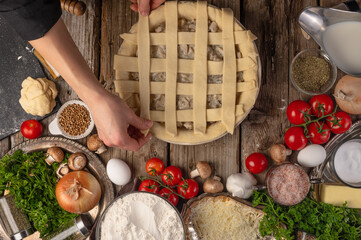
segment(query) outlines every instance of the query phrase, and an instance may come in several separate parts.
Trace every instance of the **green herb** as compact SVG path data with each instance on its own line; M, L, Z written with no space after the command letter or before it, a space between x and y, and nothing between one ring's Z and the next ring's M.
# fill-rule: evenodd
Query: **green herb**
M322 58L314 56L308 56L299 58L295 61L292 71L292 75L296 83L301 89L312 92L318 92L322 90L322 86L326 84L330 77L330 68L328 62Z
M255 191L253 197L253 206L263 205L264 206L263 210L266 214L261 221L259 230L262 236L273 234L276 239L293 239L297 230L300 230L316 236L320 240L334 240L338 239L353 240L357 240L361 239L361 215L359 214L359 210L346 207L346 203L341 207L336 207L330 204L315 201L309 197L299 204L287 207L286 206L282 206L274 202L265 191ZM285 224L286 228L281 225Z
M54 231L76 217L78 215L69 213L62 209L58 203L55 194L55 188L57 183L56 170L60 163L53 163L50 167L46 164L45 159L46 157L43 152L36 152L25 154L20 149L11 156L7 155L2 158L0 162L0 195L7 189L11 192L9 193L15 195L15 199L16 205L22 209L24 213L28 215L29 219L33 224L34 228L40 232L41 237Z

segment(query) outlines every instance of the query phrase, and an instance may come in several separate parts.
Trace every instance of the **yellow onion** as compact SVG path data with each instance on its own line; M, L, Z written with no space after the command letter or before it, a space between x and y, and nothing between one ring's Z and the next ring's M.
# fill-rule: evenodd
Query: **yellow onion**
M57 183L56 188L56 197L60 206L65 210L69 212L78 214L87 212L93 208L97 205L101 197L101 188L99 183L93 175L88 172L84 171L74 171L67 174Z

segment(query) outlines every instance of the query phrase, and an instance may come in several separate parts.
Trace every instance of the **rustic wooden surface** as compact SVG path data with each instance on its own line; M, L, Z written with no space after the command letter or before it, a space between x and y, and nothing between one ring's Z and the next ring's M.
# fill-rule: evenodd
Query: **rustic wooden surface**
M136 153L113 148L104 153L100 157L105 163L112 158L120 158L126 161L132 168L133 176L145 175L145 163L151 157L158 156L168 165L172 164L180 167L185 175L195 168L196 162L202 160L210 162L214 168L217 175L221 177L224 184L227 177L233 173L245 170L244 162L247 156L254 152L262 152L269 156L268 149L275 142L283 143L283 136L286 128L290 126L287 120L285 111L289 102L298 99L309 100L308 96L303 95L294 88L289 80L289 65L295 55L300 51L307 48L318 48L318 46L312 39L308 40L304 38L297 22L298 15L306 6L325 6L330 7L342 2L338 0L308 0L300 1L260 0L256 1L248 0L208 0L209 3L218 7L228 7L232 9L236 18L248 29L252 31L258 38L256 42L260 55L262 67L262 80L261 91L254 108L246 119L235 131L233 135L228 134L222 138L211 143L194 146L185 146L168 144L154 138ZM112 80L114 79L113 62L113 57L119 48L121 41L119 34L128 31L137 20L137 14L130 10L131 0L83 0L87 5L87 12L81 16L77 16L64 12L63 18L75 42L89 65L106 89L113 92ZM19 132L9 137L0 141L0 155L4 154L11 148L25 140ZM62 80L57 82L60 93L61 103L77 97L76 93ZM43 135L49 135L47 126L55 116L51 116L43 121L45 129ZM264 178L264 174L260 174L256 177L262 182ZM84 144L86 139L78 141ZM339 77L343 75L339 70Z

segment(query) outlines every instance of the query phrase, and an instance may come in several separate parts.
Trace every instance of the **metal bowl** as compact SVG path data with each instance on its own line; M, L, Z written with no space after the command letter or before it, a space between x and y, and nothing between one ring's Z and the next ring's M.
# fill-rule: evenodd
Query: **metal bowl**
M124 198L126 196L134 194L149 194L154 196L157 198L159 198L159 200L164 202L169 206L174 209L174 211L176 214L179 220L182 224L183 228L183 234L184 238L182 239L186 240L186 233L184 224L182 220L182 218L176 207L167 200L159 195L154 193L148 192L143 192L136 191L132 192L129 192L121 195L113 200L106 208L99 219L98 223L96 227L96 240L101 240L101 231L102 223L109 210L113 205L116 202L120 199ZM173 240L177 240L179 239L175 239Z

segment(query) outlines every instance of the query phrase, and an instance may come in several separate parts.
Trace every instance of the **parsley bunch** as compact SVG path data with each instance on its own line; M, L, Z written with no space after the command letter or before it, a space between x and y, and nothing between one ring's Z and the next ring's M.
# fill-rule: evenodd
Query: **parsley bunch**
M322 240L334 240L338 239L353 240L357 240L361 239L361 216L358 209L346 208L346 203L341 207L336 207L330 204L315 201L314 199L308 197L299 204L292 206L282 206L274 202L265 191L255 191L253 197L253 206L264 205L263 211L266 213L264 217L261 221L259 230L262 236L274 234L275 239L294 239L296 231L300 230L316 236L317 239Z
M46 157L43 152L36 152L25 154L21 150L17 150L12 156L8 155L4 156L0 162L0 194L4 194L4 190L9 190L15 197L16 205L22 209L24 213L28 215L29 219L33 224L34 228L40 232L41 237L52 232L72 221L77 215L69 213L62 209L58 203L55 194L55 188L57 183L56 170L59 165L58 163L54 163L49 167L45 161Z

